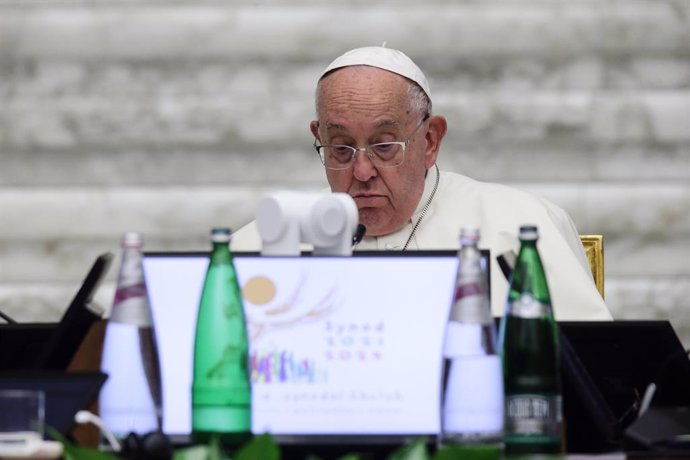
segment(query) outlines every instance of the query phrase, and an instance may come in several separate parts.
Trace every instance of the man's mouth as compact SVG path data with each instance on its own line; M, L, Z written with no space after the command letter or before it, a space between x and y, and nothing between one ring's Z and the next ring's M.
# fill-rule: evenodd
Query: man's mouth
M372 206L379 205L381 201L385 199L385 197L381 195L376 194L364 193L356 194L353 198L359 207L367 207Z

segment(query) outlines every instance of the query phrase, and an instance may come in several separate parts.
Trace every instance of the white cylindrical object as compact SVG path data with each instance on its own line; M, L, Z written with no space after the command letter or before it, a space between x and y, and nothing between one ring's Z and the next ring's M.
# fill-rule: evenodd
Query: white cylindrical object
M279 191L271 194L262 199L257 208L256 215L257 228L262 240L262 255L301 255L301 223L303 216L310 207L313 200L312 195L303 192Z
M356 205L354 201L349 195L342 193L334 193L322 197L314 203L309 214L308 220L303 223L303 235L314 247L314 255L352 255L352 238L357 226L358 216Z
M262 255L286 255L295 256L301 254L302 244L313 245L314 255L351 255L352 247L352 238L357 226L358 216L356 204L350 196L344 193L279 191L266 196L258 205L256 215L256 224L262 240Z

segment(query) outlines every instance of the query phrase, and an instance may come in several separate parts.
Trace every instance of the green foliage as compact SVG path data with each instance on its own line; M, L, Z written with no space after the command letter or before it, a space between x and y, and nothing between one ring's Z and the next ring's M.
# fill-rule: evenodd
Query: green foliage
M176 450L172 460L281 460L280 448L270 434L263 434L254 437L241 446L234 454L230 455L223 449L219 437L214 436L207 445L192 446ZM417 438L403 445L388 456L386 460L498 460L500 456L500 450L492 446L444 446L432 455L428 452L426 440L422 438ZM62 443L64 449L63 460L119 460L118 456L92 449L76 446L56 431L48 427L47 431L56 440ZM368 457L364 454L348 453L337 460L361 460ZM316 456L310 455L304 460L321 460Z
M207 460L209 456L209 446L195 446L175 451L173 456L173 460Z
M501 457L501 451L497 446L485 445L475 445L459 446L450 445L448 446L444 446L439 449L433 459L436 460L499 460Z
M62 444L63 448L63 456L64 460L118 460L119 457L109 453L103 452L93 449L86 448L75 445L65 438L56 430L51 427L46 427L46 430L51 437Z
M218 436L212 437L208 445L204 446L194 446L177 450L174 455L173 460L280 460L280 452L279 448L271 436L267 434L263 434L252 438L238 449L232 456L227 455L222 447Z
M422 438L418 438L407 443L389 455L387 460L430 460L426 445L426 441Z
M234 460L280 460L280 452L279 448L273 439L269 434L263 434L254 437L239 450L235 455Z

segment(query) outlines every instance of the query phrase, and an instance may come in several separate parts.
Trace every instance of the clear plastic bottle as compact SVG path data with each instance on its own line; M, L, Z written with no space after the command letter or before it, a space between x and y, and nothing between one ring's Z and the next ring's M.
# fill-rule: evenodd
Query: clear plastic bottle
M229 246L230 240L230 230L226 228L214 228L211 232L212 250L203 288L197 318L194 351L194 365L192 395L192 422L193 438L197 441L203 441L215 434L219 435L224 444L239 444L251 435L250 413L251 391L249 379L248 340L242 298Z
M562 412L558 329L554 319L547 281L537 247L538 233L536 226L526 225L520 228L521 246L511 280L505 313L501 321L499 332L499 348L502 356L506 402L505 451L508 455L517 454L556 454L562 452Z
M504 396L500 357L497 352L495 328L490 308L487 267L483 266L481 253L477 246L480 234L478 228L462 228L460 236L459 262L454 302L451 308L446 330L444 350L445 370L441 444L486 444L500 447L502 440L504 417Z
M138 232L128 232L122 236L122 258L112 310L106 328L101 364L102 371L109 375L99 395L99 411L104 424L115 436L123 438L131 432L141 434L160 430L162 415L161 403L162 393L157 343L142 261L143 238Z

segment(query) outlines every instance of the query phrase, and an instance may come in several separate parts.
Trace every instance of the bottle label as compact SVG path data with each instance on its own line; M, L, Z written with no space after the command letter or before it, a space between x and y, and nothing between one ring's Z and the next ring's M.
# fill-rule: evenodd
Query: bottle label
M135 325L141 327L149 327L153 326L153 317L149 305L146 287L143 283L130 286L121 286L117 289L111 314L110 321L120 323Z
M480 295L482 294L481 284L477 281L467 283L459 284L456 290L455 297L456 302L468 297Z
M526 292L521 294L520 298L512 302L510 306L511 307L510 314L513 316L523 318L538 318L550 315L551 309L549 305L541 303L538 299L535 299L530 293Z
M506 396L506 432L511 434L526 435L533 435L560 436L561 412L561 396L555 395L519 394L521 395Z
M472 281L459 284L456 288L453 305L451 308L449 319L453 321L482 324L487 324L491 322L490 309L488 296L482 287L479 281L471 280Z
M123 253L123 259L119 274L110 318L112 322L135 325L142 327L150 327L154 324L150 309L147 289L140 250L136 247L126 247Z

